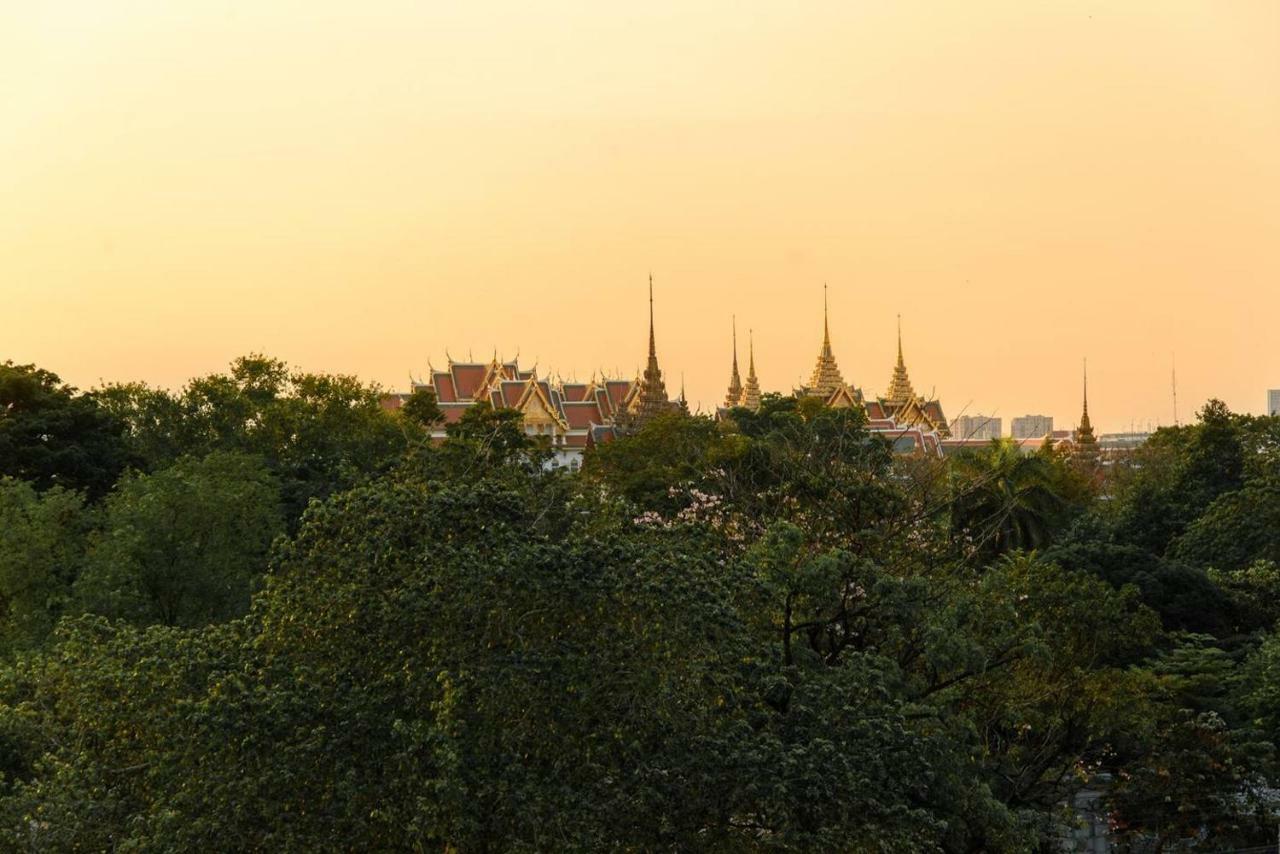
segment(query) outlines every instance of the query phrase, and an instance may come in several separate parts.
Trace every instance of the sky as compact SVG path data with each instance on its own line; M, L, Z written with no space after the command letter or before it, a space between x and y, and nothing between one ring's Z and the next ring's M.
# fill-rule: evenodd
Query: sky
M396 389L452 358L512 356L569 380L602 371L631 376L646 358L647 276L654 275L658 354L670 388L707 410L724 398L735 314L744 371L749 329L763 389L789 391L809 376L821 342L823 283L829 286L832 346L846 380L875 395L889 385L900 313L907 365L916 390L938 396L949 414L1050 414L1064 427L1079 418L1082 361L1088 358L1090 416L1104 432L1173 422L1172 367L1181 421L1212 396L1239 411L1262 412L1266 389L1280 384L1280 2L1236 0L903 2L435 2L327 0L0 0L0 359L37 363L81 388L130 379L173 388L255 351L309 370L351 373Z

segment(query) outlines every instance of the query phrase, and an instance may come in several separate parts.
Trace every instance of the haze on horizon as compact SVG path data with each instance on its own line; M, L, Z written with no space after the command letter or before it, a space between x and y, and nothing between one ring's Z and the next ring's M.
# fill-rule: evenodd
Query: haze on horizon
M1212 396L1255 413L1280 374L1280 5L1273 0L936 4L816 3L797 9L765 3L420 3L49 0L0 6L0 359L37 363L79 386L136 379L173 387L255 350L309 369L350 373L397 388L445 357L499 353L583 380L599 367L629 375L644 359L647 273L655 274L659 356L673 395L684 377L691 402L714 407L728 382L730 315L737 314L741 360L752 327L763 388L787 391L809 375L821 338L822 282L830 283L832 341L846 381L883 392L894 360L895 315L902 313L907 361L916 390L940 395L948 415L1050 413L1065 427L1078 416L1081 358L1090 359L1090 413L1103 431L1171 422L1170 366L1176 352L1181 418Z

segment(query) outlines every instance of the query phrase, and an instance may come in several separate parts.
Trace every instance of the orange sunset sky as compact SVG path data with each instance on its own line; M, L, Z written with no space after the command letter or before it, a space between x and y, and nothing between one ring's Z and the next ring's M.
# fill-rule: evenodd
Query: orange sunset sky
M766 390L789 390L809 374L821 339L822 282L830 283L832 344L846 379L875 394L889 383L897 312L903 315L907 363L918 391L935 390L949 414L1046 412L1065 426L1078 416L1081 358L1089 357L1091 415L1103 431L1171 422L1170 366L1176 353L1180 416L1214 395L1238 410L1260 412L1280 368L1280 1L1009 2L442 2L386 0L0 0L0 357L46 366L80 387L133 378L171 387L253 350L308 369L352 373L396 388L446 358L503 354L582 380L600 367L630 375L645 357L647 273L656 281L659 356L674 394L683 371L690 401L707 409L723 397L729 367L730 315L736 312L744 362L746 330L754 327L758 373Z

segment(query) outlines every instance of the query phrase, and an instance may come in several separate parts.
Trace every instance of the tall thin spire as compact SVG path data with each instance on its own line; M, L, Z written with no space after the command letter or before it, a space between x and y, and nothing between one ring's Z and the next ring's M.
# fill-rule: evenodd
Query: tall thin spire
M901 314L897 318L897 360L885 398L885 402L899 406L904 405L914 398L915 394L909 379L903 354L901 323Z
M1083 361L1083 399L1082 424L1088 423L1088 411L1087 388L1088 381L1087 372L1087 356Z
M1075 444L1074 455L1083 462L1089 465L1093 465L1097 462L1098 454L1097 441L1091 423L1088 410L1087 387L1087 357L1083 362L1083 380L1082 413L1079 425L1075 431Z
M829 333L829 318L827 292L827 286L824 281L824 332L823 341L819 356L808 385L805 389L805 394L829 398L837 391L846 387L832 352Z
M739 405L753 411L758 411L761 404L761 392L754 365L754 353L753 330L749 330L749 367L747 381L742 390Z
M640 391L632 400L630 407L636 426L640 426L654 416L671 408L656 354L656 343L654 327L653 277L649 274L649 348L647 366L639 379Z
M654 329L654 311L653 288L653 280L652 273L649 273L649 355L651 359L656 358L656 349Z
M731 376L727 391L724 405L726 409L731 408L738 405L742 394L742 387L739 370L736 347L736 314L732 319L732 338L733 346Z
M823 353L825 355L830 356L831 350L829 333L828 310L828 287L825 281L823 286L824 308L824 328Z

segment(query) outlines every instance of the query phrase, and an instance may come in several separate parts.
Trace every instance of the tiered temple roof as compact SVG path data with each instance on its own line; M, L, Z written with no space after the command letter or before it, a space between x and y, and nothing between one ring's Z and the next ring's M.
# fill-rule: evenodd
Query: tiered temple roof
M892 418L902 424L917 426L936 433L943 438L950 437L950 431L939 400L927 400L915 393L909 378L903 354L901 327L901 319L899 315L897 343L897 360L886 395L867 405L869 415L874 418L880 415Z
M487 402L496 408L510 408L522 412L526 433L548 436L553 448L578 449L613 438L616 422L637 396L638 386L627 380L593 378L588 382L555 382L538 376L536 369L522 370L516 361L499 360L496 356L490 362L456 362L449 358L446 370L431 370L428 381L412 381L410 392L384 396L383 407L398 410L414 391L426 389L434 393L446 420L435 432L435 438L443 438L447 425L457 422L469 408L480 402Z
M827 297L827 289L824 283L824 335L818 358L808 384L801 389L803 395L821 397L831 406L847 406L861 403L862 397L860 390L846 386L832 351L829 332Z
M897 405L904 405L915 397L915 393L908 376L903 354L901 328L901 315L898 319L897 352L897 360L888 389L883 399L887 402Z

